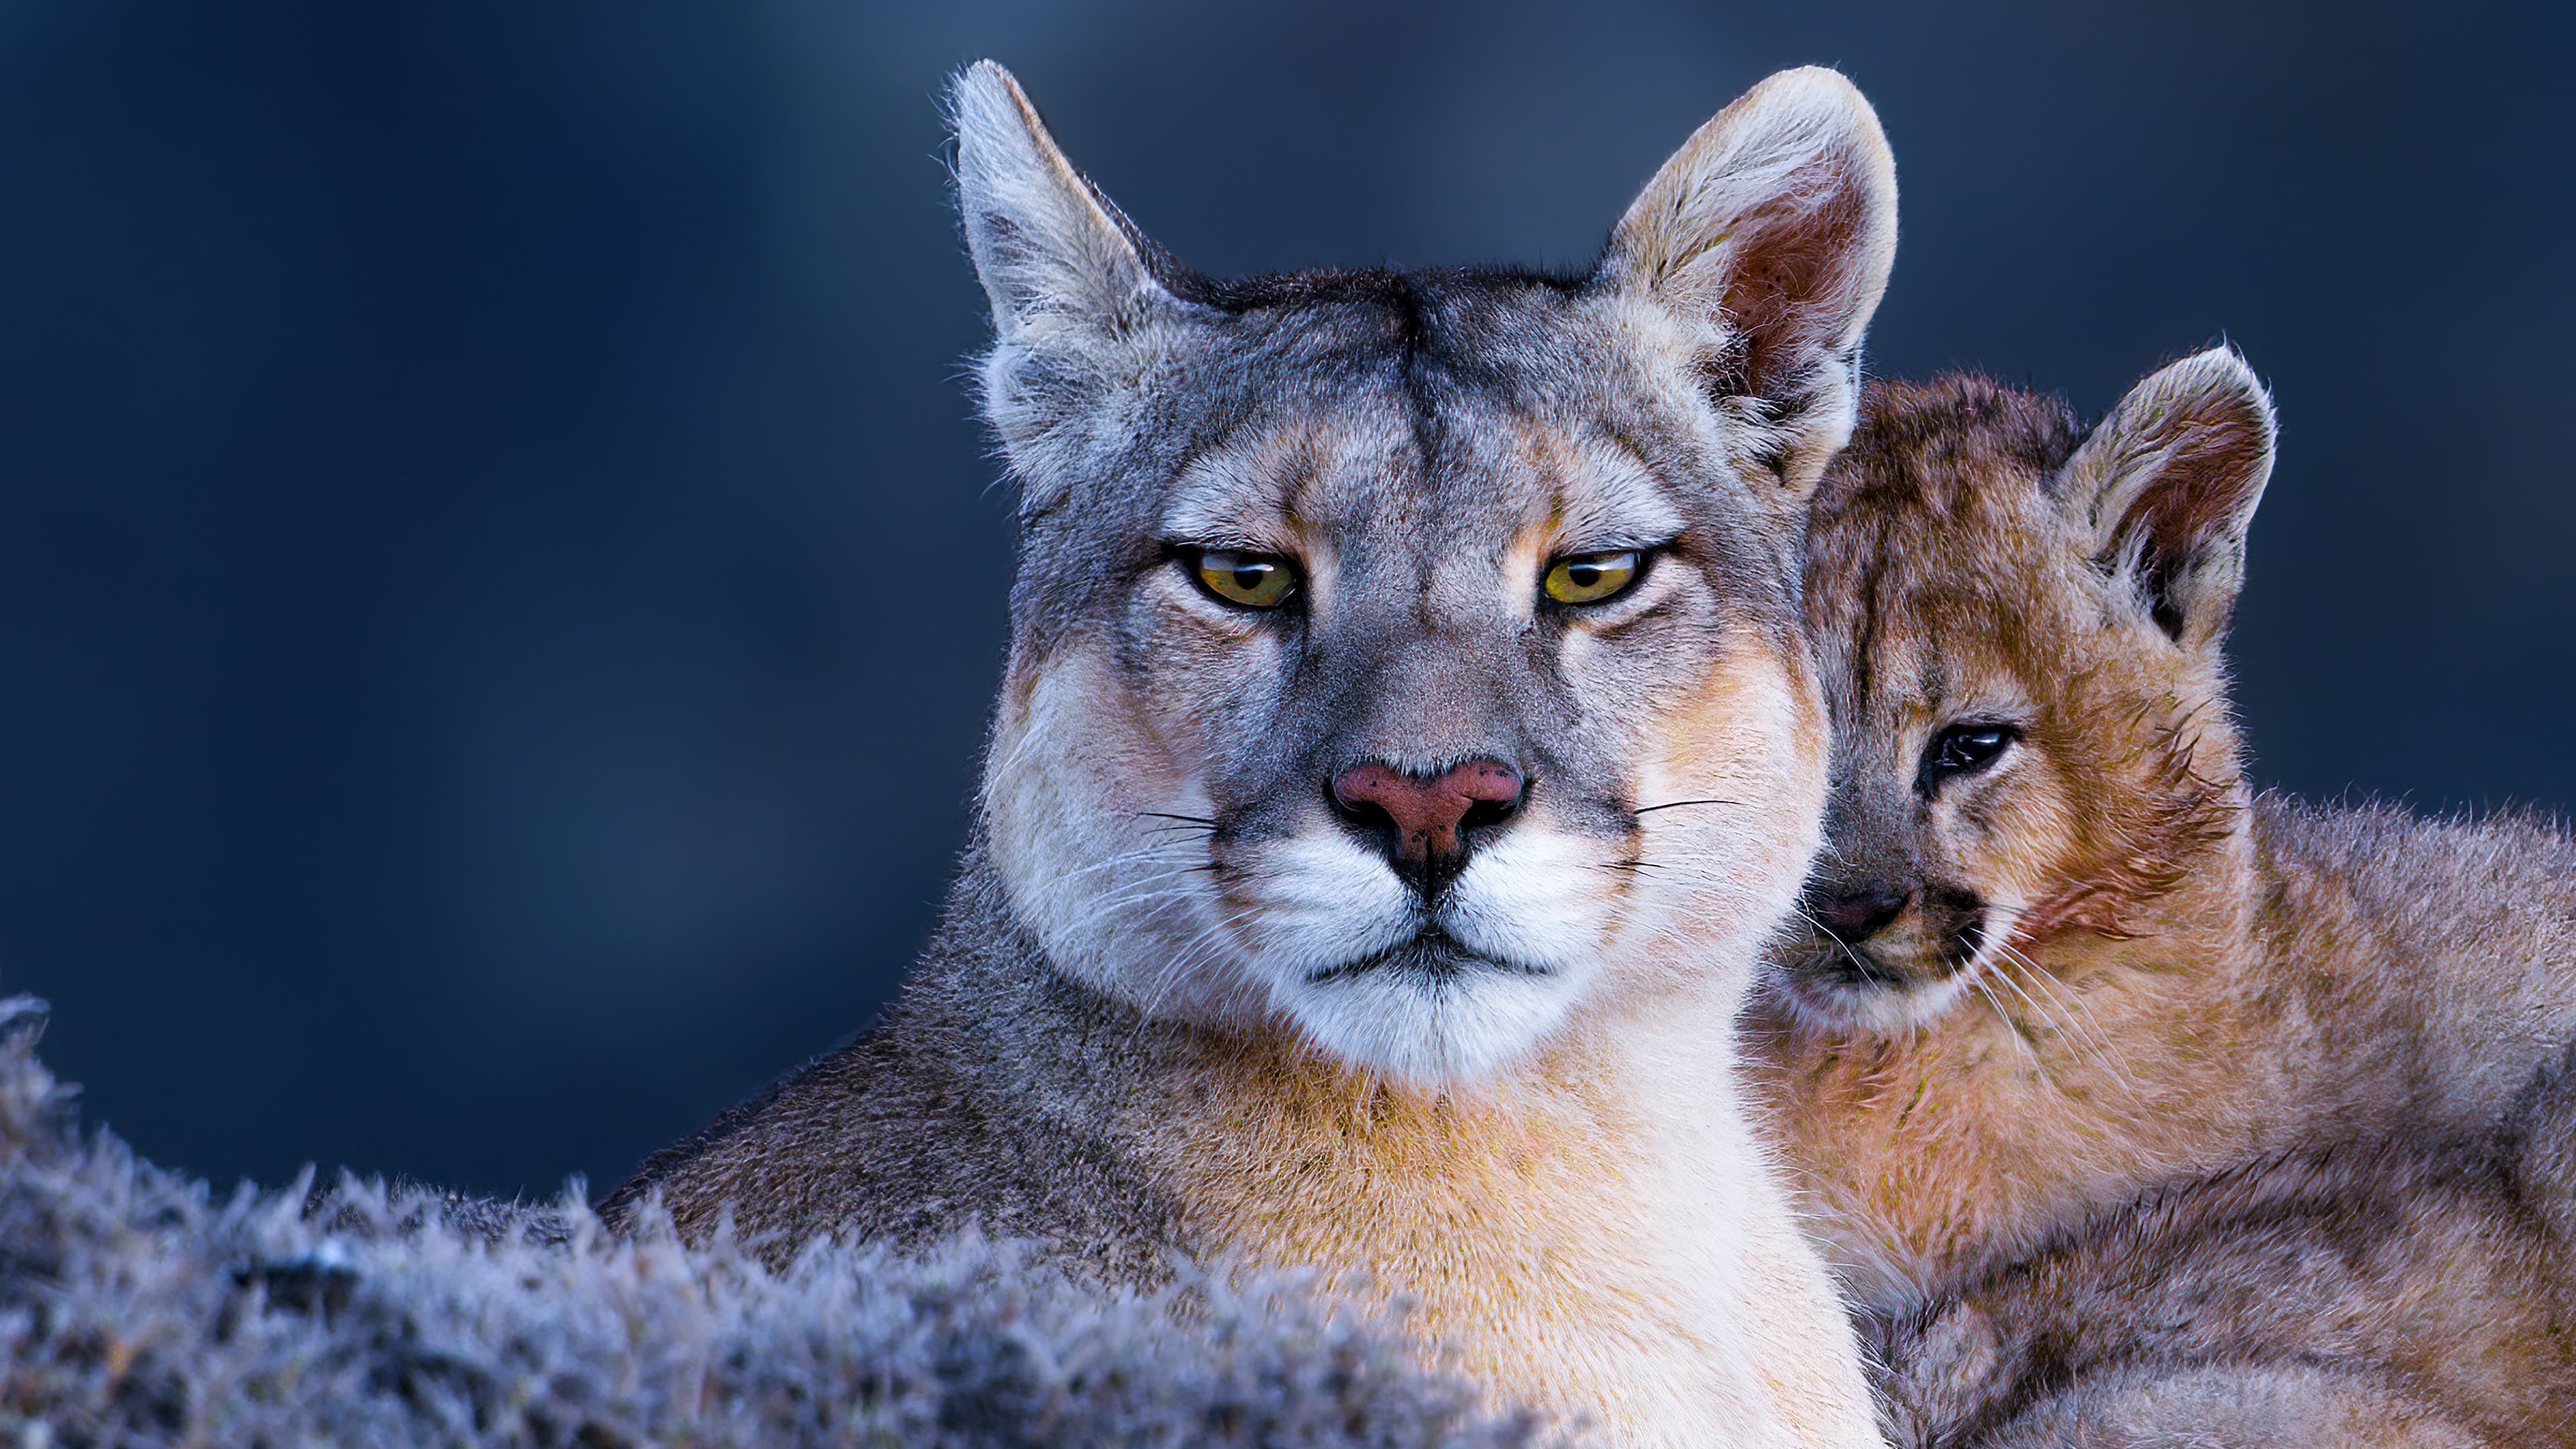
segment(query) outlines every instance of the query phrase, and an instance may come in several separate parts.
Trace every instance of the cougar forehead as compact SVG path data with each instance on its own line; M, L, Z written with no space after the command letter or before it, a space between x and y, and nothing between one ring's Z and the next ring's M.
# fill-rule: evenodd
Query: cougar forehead
M1021 642L1040 648L1120 594L1114 559L1131 571L1156 564L1176 541L1327 549L1317 568L1338 568L1345 548L1370 568L1419 567L1423 581L1455 588L1427 559L1528 543L1533 522L1565 535L1589 525L1646 536L1708 524L1701 547L1724 553L1738 608L1783 632L1794 629L1794 513L1756 506L1685 378L1633 343L1630 310L1564 279L1498 270L1438 274L1328 273L1204 291L1240 310L1204 306L1199 324L1174 337L1136 388L1140 405L1094 424L1080 454L1062 452L1043 473L1022 468L1024 551L1014 615Z
M1838 752L1882 764L1937 714L1967 697L1993 696L1997 704L2043 695L2102 617L2070 525L2049 497L2045 483L2075 446L2075 421L2060 402L2007 390L1982 378L1956 377L1924 385L1876 383L1864 394L1863 424L1818 491L1807 543L1805 614L1836 717L1857 727L1837 737Z

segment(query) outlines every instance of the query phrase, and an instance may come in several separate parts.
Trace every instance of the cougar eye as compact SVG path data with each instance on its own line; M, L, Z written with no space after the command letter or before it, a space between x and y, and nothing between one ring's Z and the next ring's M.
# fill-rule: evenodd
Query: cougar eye
M1562 605L1585 605L1601 603L1621 595L1637 582L1644 570L1645 556L1636 549L1566 556L1555 561L1544 575L1542 587L1548 598Z
M1991 723L1964 723L1947 727L1936 733L1926 747L1918 771L1918 787L1929 796L1950 778L1977 773L1993 765L2021 733L2012 725Z
M1225 550L1210 549L1198 551L1189 561L1193 576L1205 591L1224 602L1252 609L1273 609L1285 603L1294 592L1297 581L1295 570L1285 559Z

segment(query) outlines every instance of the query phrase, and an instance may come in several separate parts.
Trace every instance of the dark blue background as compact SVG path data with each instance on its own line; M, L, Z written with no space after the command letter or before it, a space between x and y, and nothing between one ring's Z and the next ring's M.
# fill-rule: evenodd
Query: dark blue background
M1580 261L1668 149L1760 74L1796 62L1842 65L1878 103L1900 159L1904 242L1873 345L1881 373L1975 363L2101 409L2159 360L2227 336L2277 385L2285 438L2238 637L2246 710L2265 776L2303 791L2400 793L2425 805L2572 801L2570 486L2561 403L2576 380L2569 258L2574 47L2555 7L2192 4L953 4L402 1L315 5L0 0L0 979L58 1003L51 1056L146 1153L205 1172L277 1179L308 1158L507 1191L604 1178L869 1016L919 943L957 845L1003 628L1008 511L956 380L983 320L946 208L936 95L948 70L982 53L1016 66L1079 163L1183 257L1222 273L1332 262Z

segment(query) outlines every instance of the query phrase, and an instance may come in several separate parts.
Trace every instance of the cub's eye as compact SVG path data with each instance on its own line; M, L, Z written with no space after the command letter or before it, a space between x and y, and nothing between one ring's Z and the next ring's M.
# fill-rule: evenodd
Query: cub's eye
M1962 723L1943 728L1927 743L1918 771L1918 787L1927 795L1935 792L1950 778L1977 773L1991 767L2021 735L2015 726L1995 723Z
M1587 605L1605 602L1629 590L1644 573L1645 556L1637 549L1566 556L1551 564L1542 581L1543 592L1554 602L1567 605Z
M1296 590L1296 571L1286 560L1275 557L1224 550L1201 550L1188 560L1193 577L1206 592L1225 602L1246 608L1273 609L1285 603Z

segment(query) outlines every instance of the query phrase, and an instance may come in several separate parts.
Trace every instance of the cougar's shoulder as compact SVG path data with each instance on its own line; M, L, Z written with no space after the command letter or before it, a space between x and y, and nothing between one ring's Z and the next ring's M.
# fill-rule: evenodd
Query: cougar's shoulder
M2389 803L2344 804L2311 802L2268 790L2254 799L2249 822L2275 876L2321 910L2357 912L2394 943L2428 948L2447 941L2518 945L2526 955L2546 952L2576 934L2576 837L2554 818L2516 809L2429 816Z
M2576 1040L2576 842L2554 821L2522 812L2427 817L2389 804L2318 805L2267 792L2254 802L2250 823L2260 862L2259 961L2284 990L2313 993L2330 1055L2357 1063L2381 1063L2382 1075L2358 1084L2377 1098L2361 1107L2384 1130L2478 1131L2496 1123L2540 1064Z
M2392 1443L2545 1443L2576 1418L2576 1354L2555 1306L2566 1259L2516 1185L2510 1157L2488 1144L2431 1149L2358 1144L2283 1158L2155 1190L2132 1205L2068 1228L2027 1257L1991 1265L1933 1304L1874 1322L1884 1395L1900 1443L1992 1445L2049 1442L2048 1433L2134 1420L2142 1432L2234 1443L2349 1444L2356 1425L2385 1412Z
M726 1219L773 1258L790 1255L817 1231L909 1244L971 1230L1028 1241L1036 1251L1110 1281L1156 1282L1181 1246L1166 1198L1113 1132L1128 1117L1126 1095L1147 1079L1162 1026L1059 977L1011 919L988 870L971 854L938 936L896 1001L867 1032L792 1071L700 1132L659 1152L601 1206L611 1221L631 1221L648 1197L657 1197L685 1235L701 1236Z

